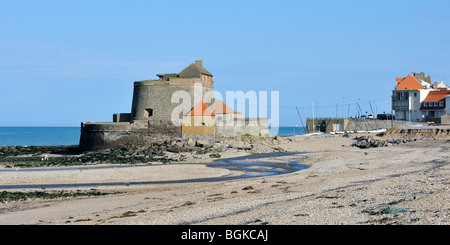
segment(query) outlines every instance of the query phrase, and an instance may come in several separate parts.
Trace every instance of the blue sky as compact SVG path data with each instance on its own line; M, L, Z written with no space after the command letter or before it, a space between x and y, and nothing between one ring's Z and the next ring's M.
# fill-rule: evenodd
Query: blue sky
M134 80L157 79L156 74L178 72L197 59L203 59L204 66L214 75L215 89L224 94L228 91L280 91L280 126L301 125L295 107L300 109L302 117L312 115L312 103L318 106L315 116L333 116L342 114L342 102L345 115L355 115L355 103L359 98L363 112L373 110L382 113L390 103L390 96L397 77L407 76L411 72L425 72L433 81L450 80L450 2L443 0L417 1L413 0L385 1L198 1L100 1L2 1L0 9L0 115L0 126L78 126L83 121L111 121L113 113L130 112Z

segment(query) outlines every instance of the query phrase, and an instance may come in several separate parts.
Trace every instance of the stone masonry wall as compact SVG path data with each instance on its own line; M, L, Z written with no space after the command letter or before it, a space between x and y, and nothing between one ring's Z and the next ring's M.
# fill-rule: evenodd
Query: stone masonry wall
M256 136L260 136L265 137L269 136L269 118L235 118L231 125L227 124L227 122L224 122L223 125L216 125L215 129L216 131L216 137L231 137L247 135Z
M366 120L358 119L347 119L346 118L347 122L345 129L347 131L369 131L383 129L388 129L394 127L400 128L403 126L420 124L421 125L426 125L426 123L419 122L415 122L396 120L386 120L364 119Z
M135 149L144 148L154 142L161 140L180 138L182 137L181 132L181 127L168 124L156 124L152 125L147 121L136 121L133 123L82 123L81 130L80 142L79 146L82 151L112 149L118 149L123 147L131 149Z

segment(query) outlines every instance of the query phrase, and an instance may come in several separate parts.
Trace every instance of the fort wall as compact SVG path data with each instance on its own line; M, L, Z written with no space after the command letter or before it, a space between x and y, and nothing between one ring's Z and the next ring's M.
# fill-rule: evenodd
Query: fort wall
M224 121L220 123L215 125L215 133L216 137L232 137L248 135L255 136L260 136L265 137L270 136L269 131L269 118L235 118L229 121Z
M128 122L100 123L81 123L81 133L79 146L82 151L89 150L119 149L123 147L131 149L138 149L152 144L157 141L182 137L181 128L172 125L162 124L151 124L147 121L136 121L132 123Z
M117 113L113 114L113 122L130 122L131 120L131 113Z

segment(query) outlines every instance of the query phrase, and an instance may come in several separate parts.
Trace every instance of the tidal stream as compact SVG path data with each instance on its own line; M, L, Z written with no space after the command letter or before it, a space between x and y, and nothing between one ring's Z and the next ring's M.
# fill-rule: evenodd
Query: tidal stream
M210 182L215 182L268 176L284 174L296 172L310 167L308 165L298 162L299 159L292 159L280 162L266 161L258 160L264 158L273 158L301 154L303 152L281 152L277 153L268 153L251 155L247 156L216 160L205 166L213 168L222 168L230 170L232 174L216 177L199 178L180 180L154 181L120 182L98 183L57 184L30 184L8 185L0 185L0 190L25 190L48 189L88 188L95 188L103 186L118 186L170 184L185 183ZM25 172L38 171L75 171L95 169L114 168L143 167L148 167L152 165L125 165L103 166L99 165L97 166L84 166L62 167L47 168L23 169L2 169L0 172L11 171L21 171Z

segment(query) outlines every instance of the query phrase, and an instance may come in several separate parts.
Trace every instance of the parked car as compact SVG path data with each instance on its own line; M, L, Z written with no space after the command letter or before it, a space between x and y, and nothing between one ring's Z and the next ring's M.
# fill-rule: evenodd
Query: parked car
M391 114L378 114L377 117L377 119L384 120L389 120L393 119L394 121L395 117L395 116Z
M368 119L374 119L374 116L371 112L368 116Z

